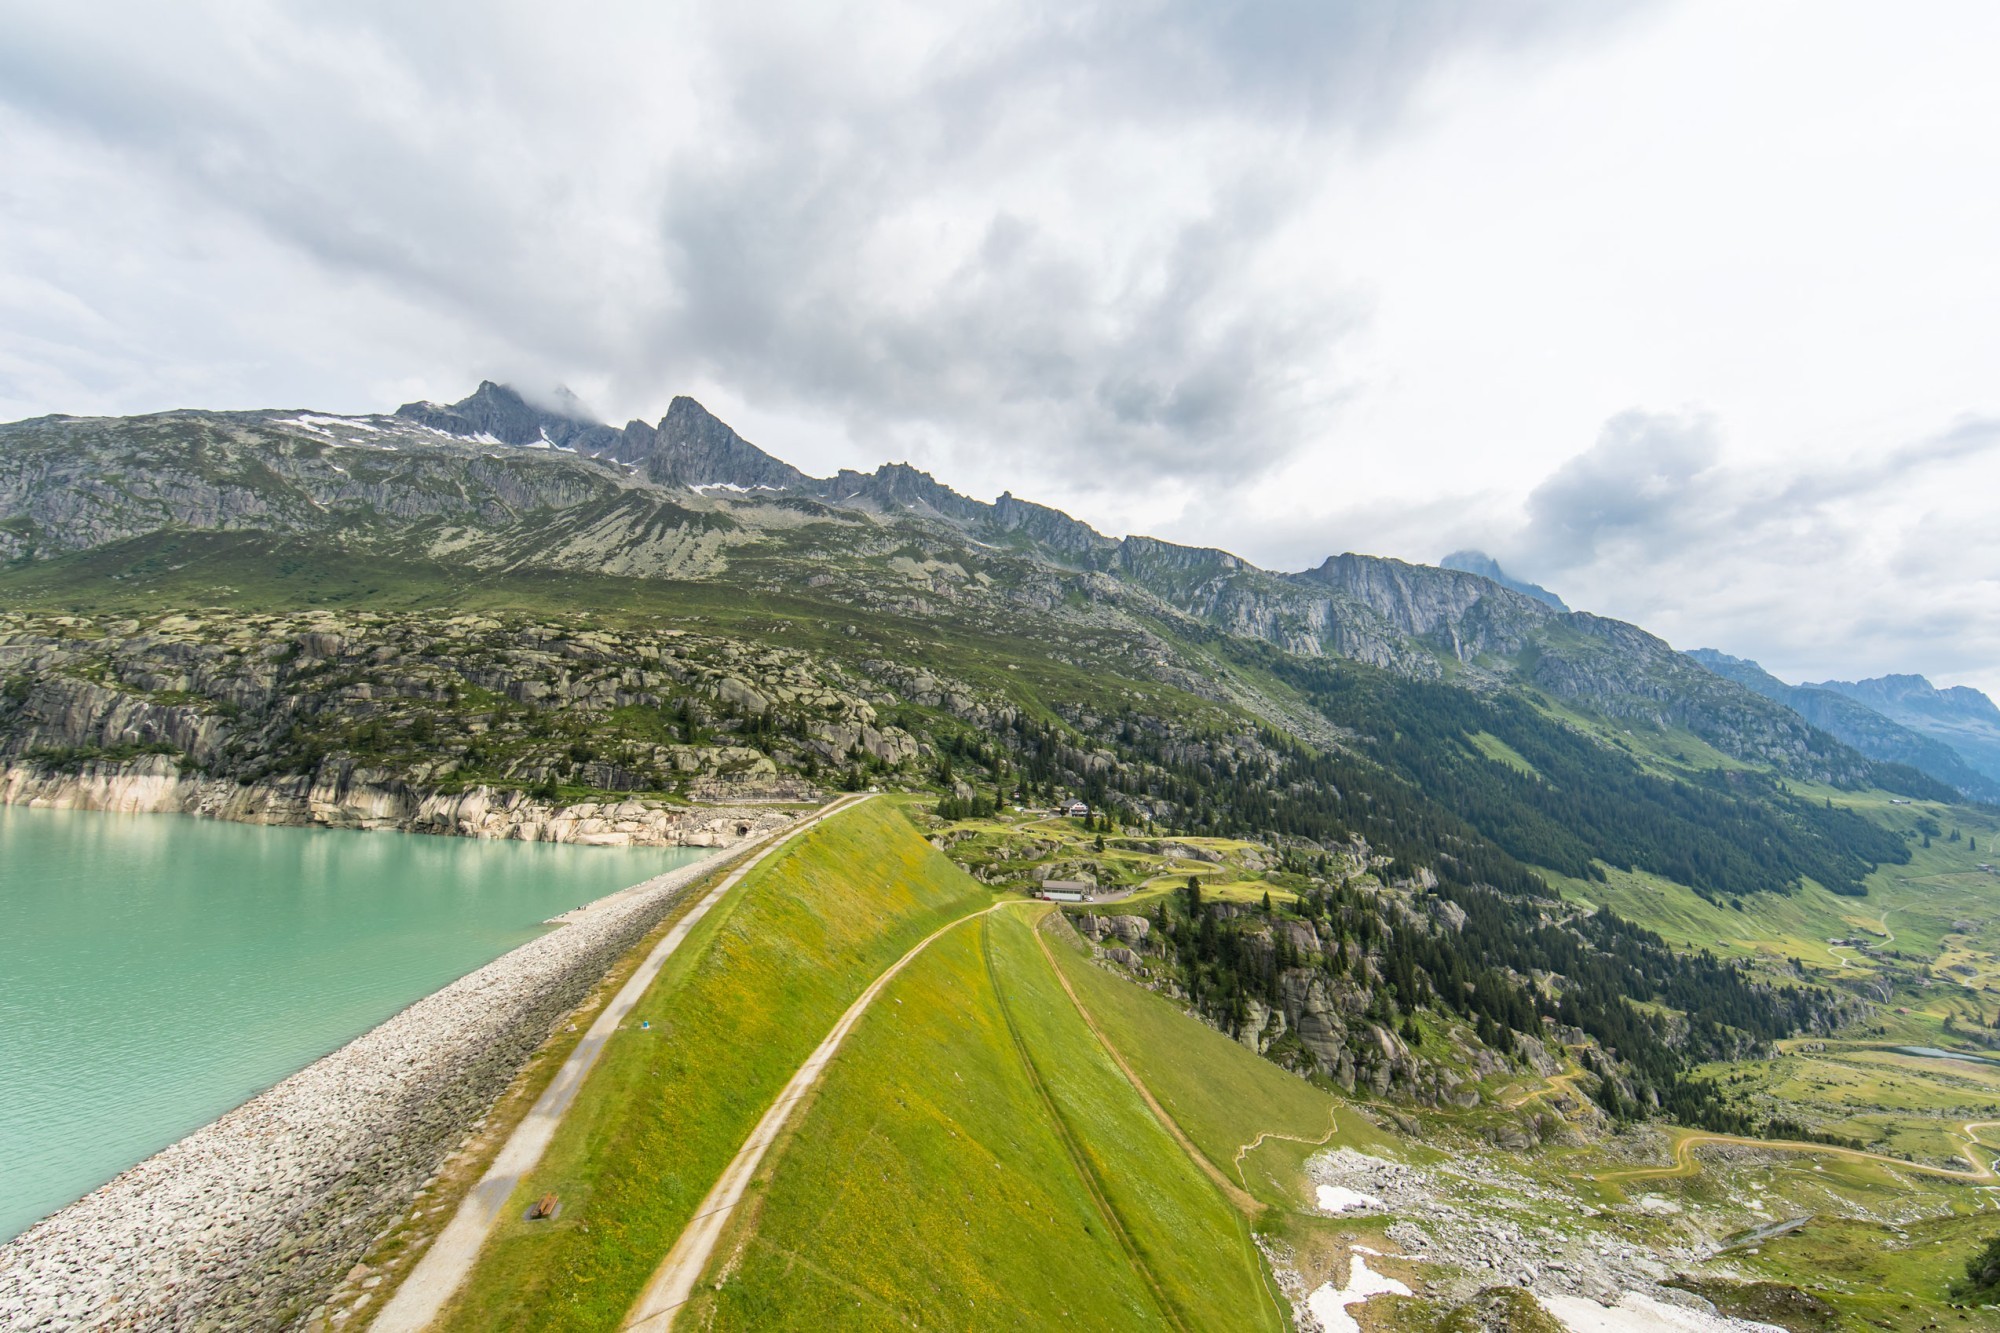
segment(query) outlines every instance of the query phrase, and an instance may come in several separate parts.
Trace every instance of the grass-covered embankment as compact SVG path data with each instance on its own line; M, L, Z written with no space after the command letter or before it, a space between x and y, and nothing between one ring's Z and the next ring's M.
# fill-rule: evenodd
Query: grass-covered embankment
M1028 906L984 916L945 935L886 990L848 1042L811 1109L774 1156L765 1194L725 1245L684 1320L712 1328L1055 1327L1281 1329L1243 1219L1159 1123L1086 1027L1033 938ZM1207 1030L1183 1018L1184 1036Z
M605 1051L537 1170L527 1177L467 1283L437 1326L466 1329L596 1329L615 1327L720 1171L784 1083L867 983L927 933L990 902L989 894L928 845L888 803L872 800L811 830L759 868L703 920ZM529 1200L549 1192L560 1194L565 1208L555 1221L522 1221Z

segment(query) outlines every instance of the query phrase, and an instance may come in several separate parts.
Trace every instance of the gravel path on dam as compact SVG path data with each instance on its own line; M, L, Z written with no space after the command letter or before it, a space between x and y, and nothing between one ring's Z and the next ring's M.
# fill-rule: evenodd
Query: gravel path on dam
M662 920L690 884L732 856L728 853L659 876L555 918L565 923L408 1007L370 1031L124 1173L0 1247L0 1329L271 1329L294 1322L354 1262L489 1110L523 1062L622 956Z

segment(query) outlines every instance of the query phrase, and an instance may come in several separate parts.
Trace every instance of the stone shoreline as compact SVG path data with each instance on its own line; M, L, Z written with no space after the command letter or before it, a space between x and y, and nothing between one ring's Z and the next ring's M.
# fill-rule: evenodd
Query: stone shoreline
M622 955L662 920L686 887L713 867L714 857L623 890L556 918L564 924L407 1007L393 1017L0 1246L0 1326L13 1331L94 1328L199 1330L285 1327L305 1316L479 1123L522 1064Z
M174 813L250 824L400 831L494 839L602 845L722 847L769 829L773 803L819 802L822 794L809 783L783 779L757 784L706 783L697 794L704 803L690 806L640 798L564 805L537 800L518 790L476 786L452 794L410 784L385 771L330 761L314 774L269 777L250 783L185 771L172 756L153 755L120 762L93 761L68 769L28 761L0 759L0 804L127 814Z

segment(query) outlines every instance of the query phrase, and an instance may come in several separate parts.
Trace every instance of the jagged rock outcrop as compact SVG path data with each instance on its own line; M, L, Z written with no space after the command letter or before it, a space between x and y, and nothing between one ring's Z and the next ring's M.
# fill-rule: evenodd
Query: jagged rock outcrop
M1467 573L1348 553L1336 556L1296 578L1337 589L1367 608L1400 633L1429 642L1464 663L1486 653L1509 655L1520 652L1530 632L1551 620L1555 613L1537 600L1495 585L1491 580Z
M621 433L590 418L582 403L566 390L558 390L554 411L530 405L515 389L484 380L470 397L447 406L424 402L403 404L394 415L443 433L476 439L482 437L517 446L547 445L591 456L615 455L623 441Z
M690 397L677 396L660 422L644 465L647 478L664 485L695 487L717 485L747 490L756 488L787 489L804 486L809 480L803 473L749 443Z
M1009 492L1002 492L992 507L987 529L992 535L1019 536L1070 559L1100 556L1119 544L1061 511L1015 497Z

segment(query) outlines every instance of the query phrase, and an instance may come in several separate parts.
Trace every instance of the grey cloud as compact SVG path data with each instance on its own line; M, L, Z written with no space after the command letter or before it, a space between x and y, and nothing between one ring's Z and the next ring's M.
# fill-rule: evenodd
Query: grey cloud
M1985 498L2000 481L2000 421L1972 417L1925 438L1815 465L1751 466L1724 461L1719 424L1701 413L1657 414L1633 411L1612 419L1590 449L1560 467L1530 493L1524 523L1511 533L1480 533L1510 572L1553 587L1574 604L1639 622L1684 646L1713 646L1758 660L1789 679L1849 677L1895 670L1992 678L2000 656L2000 620L1986 611L2000 588L2000 528L1991 522Z
M1503 49L1599 31L1646 6L1633 0L1428 0L1391 4L1341 0L1157 0L1153 3L1052 6L1037 11L1009 49L958 82L961 88L1005 98L1025 83L1057 79L1086 88L1111 114L1277 116L1365 131L1393 122L1412 86L1443 56L1473 48Z
M1528 495L1526 526L1509 544L1521 562L1556 571L1582 566L1613 553L1652 557L1681 555L1694 546L1722 546L1751 539L1788 547L1795 553L1830 542L1844 503L1922 490L1940 469L1967 463L2000 450L2000 420L1967 419L1935 435L1851 459L1800 469L1773 470L1724 465L1720 424L1703 412L1668 414L1632 410L1610 419L1591 449L1565 463Z
M1721 455L1717 423L1700 413L1664 414L1632 410L1608 421L1591 449L1569 461L1536 488L1528 498L1529 531L1527 541L1537 561L1560 565L1589 559L1606 542L1649 543L1697 528L1710 515L1703 479Z
M1084 6L1017 14L1002 35L981 31L976 57L959 44L915 98L882 102L863 84L831 88L783 63L763 68L764 83L815 90L809 105L788 94L730 101L729 151L695 157L676 174L665 218L680 298L658 343L683 349L711 376L800 408L838 411L856 438L944 441L946 453L1003 450L1104 483L1152 472L1211 477L1251 475L1309 438L1338 386L1340 343L1365 313L1359 296L1260 278L1256 263L1318 185L1279 141L1386 121L1428 67L1454 50L1600 24L1620 8L1538 3L1471 5L1441 2L1398 6L1354 4ZM1007 193L1027 162L1122 134L1159 174L1189 173L1191 190L1156 217L1106 221L1109 231L1079 239L1022 214L1033 202ZM849 281L850 264L892 216L941 191L956 192L973 174L992 184L971 190L973 210L991 209L990 224L949 275L915 300L897 299ZM1216 162L1176 151L1176 137L1223 134L1235 149ZM1009 131L1024 116L1048 119L1055 136L1023 145ZM806 137L776 132L801 121L822 127Z
M1868 457L1842 466L1805 473L1788 482L1776 496L1776 502L1786 505L1813 505L1864 495L1877 487L1901 481L1924 469L1969 460L1993 450L2000 441L2000 420L1970 416L1941 433L1897 447L1875 452Z
M942 12L880 4L773 19L727 8L471 6L48 6L13 2L0 55L0 102L123 158L131 169L242 219L322 273L347 275L479 332L458 342L551 382L595 375L613 412L653 410L698 378L795 417L835 418L862 444L960 459L1012 453L1022 488L1051 466L1099 485L1157 472L1200 478L1254 473L1325 429L1345 337L1366 314L1359 296L1273 262L1322 180L1312 166L1339 139L1383 133L1428 72L1457 52L1533 47L1596 31L1636 5L1557 0L1095 5L1009 4ZM471 381L497 367L439 361L412 372Z

